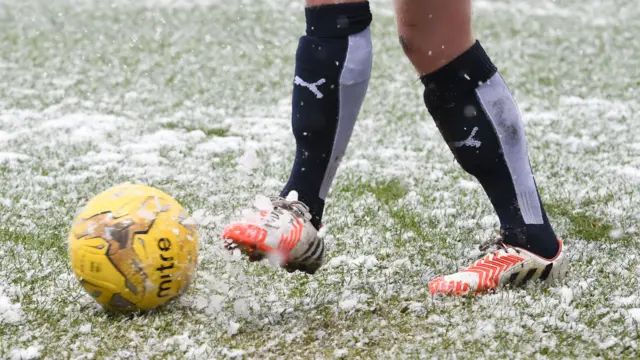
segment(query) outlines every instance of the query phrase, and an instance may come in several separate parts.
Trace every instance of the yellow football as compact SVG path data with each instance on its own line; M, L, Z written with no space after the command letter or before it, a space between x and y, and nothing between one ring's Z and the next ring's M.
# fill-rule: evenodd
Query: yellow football
M169 195L157 189L141 185L121 185L112 188L94 197L81 211L73 222L69 236L69 247L72 269L84 288L98 303L111 310L122 311L150 310L162 306L186 291L193 279L197 264L198 239L195 225L183 207Z

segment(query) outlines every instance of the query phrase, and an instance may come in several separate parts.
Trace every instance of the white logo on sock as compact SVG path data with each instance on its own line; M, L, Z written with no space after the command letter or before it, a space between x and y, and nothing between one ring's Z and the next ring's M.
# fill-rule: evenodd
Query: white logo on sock
M464 146L474 147L478 148L481 146L481 142L475 139L474 138L474 137L478 130L478 127L474 127L470 135L466 140L462 141L453 142L454 147L458 148Z
M323 98L323 94L317 89L317 87L323 84L327 81L323 78L314 83L309 83L297 76L295 76L294 83L295 85L299 85L307 88L316 95L317 98L319 99Z

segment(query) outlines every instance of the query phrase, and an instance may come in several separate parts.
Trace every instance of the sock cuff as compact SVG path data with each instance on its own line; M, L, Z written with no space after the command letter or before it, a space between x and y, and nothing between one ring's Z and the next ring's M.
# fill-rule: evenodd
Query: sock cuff
M492 77L498 71L484 50L479 41L476 41L473 46L453 60L441 68L431 73L423 75L421 79L425 87L425 100L429 108L440 106L450 102L460 96L464 96L470 91L472 91Z
M308 36L323 37L345 37L362 32L369 26L372 21L372 15L370 10L370 6L368 0L363 2L352 3L332 4L305 8L306 24L306 32Z

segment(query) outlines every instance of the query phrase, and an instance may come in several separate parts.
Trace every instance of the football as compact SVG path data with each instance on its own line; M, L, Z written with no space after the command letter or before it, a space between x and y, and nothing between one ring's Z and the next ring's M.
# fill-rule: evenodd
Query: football
M84 289L99 303L110 310L121 311L148 311L162 306L186 291L193 279L197 264L198 239L195 225L183 207L169 195L157 189L142 185L120 185L107 190L91 199L74 220L69 235L69 249L72 269Z

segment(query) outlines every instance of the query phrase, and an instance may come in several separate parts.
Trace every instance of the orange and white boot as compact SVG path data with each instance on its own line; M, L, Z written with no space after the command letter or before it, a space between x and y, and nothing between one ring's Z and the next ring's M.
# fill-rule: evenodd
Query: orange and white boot
M479 294L491 292L503 286L510 285L514 286L522 285L530 280L553 281L561 280L565 276L568 261L564 250L562 241L558 239L560 248L556 256L552 259L545 259L524 249L504 244L500 238L488 245L481 246L479 250L486 251L490 245L498 245L498 250L485 256L468 267L454 274L439 277L429 282L429 289L432 294L454 295Z
M280 197L257 199L254 205L256 209L245 215L245 221L233 223L227 226L222 235L228 249L238 249L253 261L258 261L266 258L291 272L298 270L311 274L315 273L324 261L324 240L310 221L311 215L307 206L303 203L297 200L297 193L293 190L286 199Z

